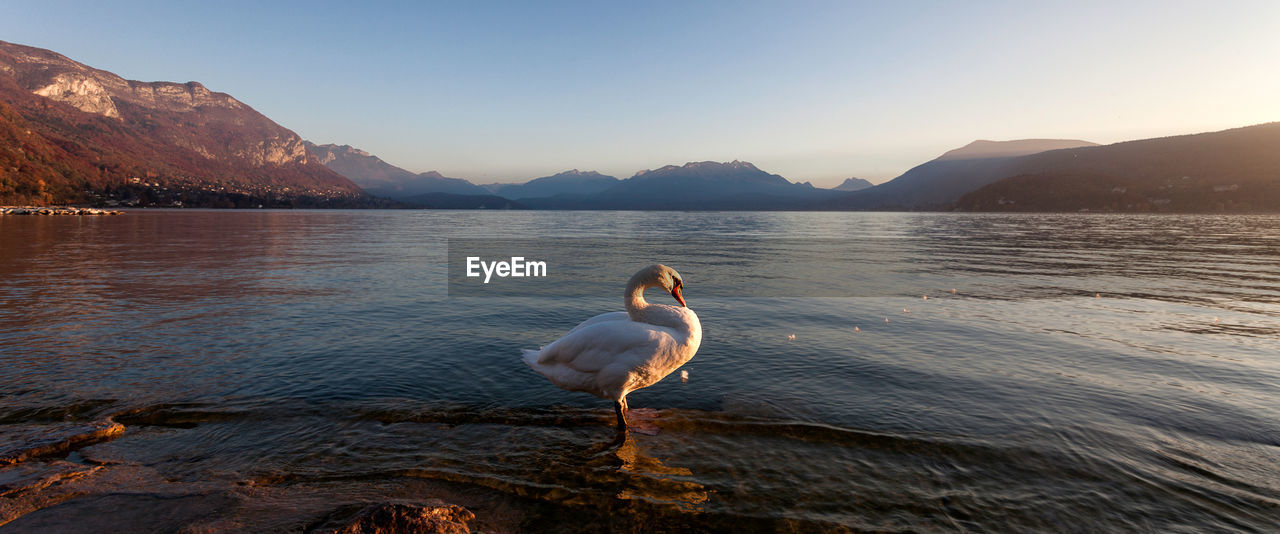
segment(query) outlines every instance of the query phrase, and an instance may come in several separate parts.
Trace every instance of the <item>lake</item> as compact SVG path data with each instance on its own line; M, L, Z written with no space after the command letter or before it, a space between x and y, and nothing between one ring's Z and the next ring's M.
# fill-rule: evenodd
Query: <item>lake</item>
M114 218L0 216L0 459L1 531L196 530L303 531L337 508L367 502L440 498L475 511L472 529L541 532L660 531L1268 531L1280 523L1280 216L855 213L133 210ZM547 344L589 316L622 309L621 291L632 271L656 261L682 273L685 299L701 318L705 338L683 382L677 374L629 396L631 407L657 409L658 435L633 434L614 444L612 403L557 388L522 364L519 350ZM460 248L523 241L549 258L550 286L509 281L501 292L459 286L451 259ZM573 253L557 253L555 238L577 244ZM650 301L672 302L652 289Z

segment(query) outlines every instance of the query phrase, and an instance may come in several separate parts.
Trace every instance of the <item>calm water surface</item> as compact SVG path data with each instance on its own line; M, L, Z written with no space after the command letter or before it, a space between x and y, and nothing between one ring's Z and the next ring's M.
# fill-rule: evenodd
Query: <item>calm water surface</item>
M0 229L0 458L51 443L61 451L0 466L0 531L83 531L106 525L132 530L302 531L344 504L438 497L475 510L474 528L535 531L937 531L1273 531L1280 522L1280 216L956 215L951 214L261 211L133 211L118 217L2 217ZM690 307L699 312L706 336L684 383L674 376L630 396L631 406L657 408L660 433L612 444L610 403L558 389L520 363L519 350L548 343L584 318L621 309L620 286L592 297L449 298L446 281L446 238L547 236L643 239L677 245L693 236L732 249L746 240L768 239L785 265L787 241L839 240L844 261L791 267L790 277L842 280L875 271L877 290L843 298L733 296L722 291L699 295L699 275L713 266L678 254L656 259L681 270ZM125 425L119 437L65 444L110 419ZM727 262L720 262L714 283L724 285Z

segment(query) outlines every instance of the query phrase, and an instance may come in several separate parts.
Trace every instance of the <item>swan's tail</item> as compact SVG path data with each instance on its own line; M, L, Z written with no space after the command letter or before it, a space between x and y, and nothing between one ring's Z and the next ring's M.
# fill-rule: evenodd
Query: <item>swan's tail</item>
M525 364L537 370L538 356L541 350L536 350L522 349L522 358Z
M586 373L575 370L570 367L551 361L539 362L540 350L534 350L522 349L522 361L537 373L545 377L557 386L566 390L587 392L605 398L615 398L606 393L602 392L597 380L596 373Z

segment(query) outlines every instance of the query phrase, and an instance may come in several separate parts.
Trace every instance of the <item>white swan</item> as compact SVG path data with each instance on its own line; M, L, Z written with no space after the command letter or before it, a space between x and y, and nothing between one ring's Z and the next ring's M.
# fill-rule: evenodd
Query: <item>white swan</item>
M630 392L656 383L692 358L700 345L702 333L697 315L687 307L682 294L683 283L679 273L664 265L656 264L640 270L630 279L624 294L626 311L601 314L584 321L559 339L537 350L523 350L523 361L562 389L585 392L614 401L618 431L627 429L625 415L628 409L626 395ZM682 306L677 307L646 302L642 294L648 287L660 287L671 294Z

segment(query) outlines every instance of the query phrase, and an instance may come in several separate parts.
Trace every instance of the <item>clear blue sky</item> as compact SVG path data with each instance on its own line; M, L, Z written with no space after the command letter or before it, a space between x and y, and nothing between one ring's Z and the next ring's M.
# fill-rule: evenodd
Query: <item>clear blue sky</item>
M215 91L227 92L311 141L354 145L413 171L433 170L479 182L523 180L575 167L626 177L640 169L704 160L745 160L794 180L831 185L850 175L880 182L973 139L1075 138L1101 142L1214 130L1280 120L1280 2L969 2L490 2L404 3L252 2L80 2L0 0L0 40L47 48L133 80L200 81Z

